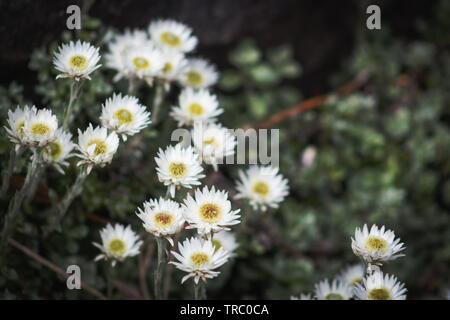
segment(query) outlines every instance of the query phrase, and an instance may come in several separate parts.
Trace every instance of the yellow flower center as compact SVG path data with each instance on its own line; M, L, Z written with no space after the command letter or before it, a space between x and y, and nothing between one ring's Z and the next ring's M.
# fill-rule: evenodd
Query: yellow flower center
M100 139L91 139L87 145L88 147L94 144L96 145L94 152L94 156L97 156L101 154L105 154L108 148L107 149L107 145L105 141Z
M325 296L325 300L345 300L343 296L341 294L337 293L330 293Z
M206 203L199 207L199 209L200 215L203 221L211 223L211 222L215 222L218 221L221 215L222 214L221 209L217 204L213 203Z
M122 255L125 253L126 249L126 244L122 239L116 238L110 241L108 245L108 248L111 253L115 255Z
M173 69L173 65L169 62L166 62L164 66L162 71L165 73L166 73L172 70Z
M386 251L388 247L388 242L384 239L380 237L376 236L369 236L366 241L364 247L364 248L370 252L379 251Z
M221 241L217 239L212 239L212 242L215 248L215 251L219 250L222 246L223 246Z
M171 162L169 166L169 173L170 173L172 177L179 178L184 177L187 172L187 168L185 164L180 162Z
M84 70L88 65L88 60L85 56L79 55L75 55L70 58L69 63L70 67L78 71Z
M156 214L155 214L153 219L155 224L160 227L167 227L171 226L174 220L174 216L171 214L167 212L161 212Z
M196 86L201 84L203 80L203 76L197 71L191 70L186 73L187 81L189 83Z
M389 290L387 288L381 287L383 288L379 288L371 289L368 293L368 299L371 300L392 300L391 294Z
M262 181L257 181L253 186L252 190L257 194L263 197L265 197L269 194L270 188L269 190L269 186L266 182Z
M216 143L216 141L214 137L209 137L211 138L208 138L204 140L203 139L203 144L208 145L215 145Z
M148 69L150 65L150 63L146 58L140 57L136 57L133 59L133 63L136 68L141 70Z
M119 126L123 124L128 124L132 122L133 118L133 117L132 113L128 110L124 108L120 108L122 109L118 109L114 114L114 118L118 120L119 124Z
M60 143L56 141L53 142L52 141L44 151L46 154L50 155L50 156L53 160L57 160L61 154L62 152L62 147Z
M180 45L181 41L181 40L176 34L166 31L167 32L163 32L160 36L160 40L165 43L171 46L176 46Z
M192 263L197 267L199 267L206 263L210 261L210 258L208 254L201 252L196 252L198 253L193 253L190 258L191 258Z
M35 123L31 125L30 130L33 135L43 135L47 134L50 130L50 127L43 123Z
M363 279L360 277L355 277L355 278L351 280L351 285L353 286L357 284L358 283L362 282Z
M204 113L204 109L203 106L197 103L193 103L188 106L188 110L191 114L196 116L201 115Z

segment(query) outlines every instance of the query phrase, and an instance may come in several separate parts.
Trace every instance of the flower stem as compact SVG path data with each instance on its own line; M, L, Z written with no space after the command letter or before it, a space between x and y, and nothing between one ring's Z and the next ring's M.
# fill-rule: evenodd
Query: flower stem
M79 96L80 88L81 90L82 82L84 80L75 81L75 80L71 82L70 91L70 95L69 104L65 111L65 113L63 123L63 129L67 131L69 126L72 119L73 108L75 103Z
M14 171L14 168L17 160L20 156L24 149L21 145L17 150L13 147L10 152L9 160L8 165L3 171L3 177L2 184L0 192L0 198L3 198L6 194L8 190L10 182L10 179Z
M162 298L162 287L161 287L163 272L163 266L165 258L164 256L165 244L164 239L159 237L156 237L157 249L158 253L157 258L157 263L154 274L154 291L155 299L157 300L161 300Z
M76 197L82 193L83 185L88 175L89 175L87 167L82 167L78 173L76 180L69 190L66 193L64 197L56 206L57 207L52 208L51 212L53 220L50 227L50 231L54 230L60 227L61 220L62 220L71 204Z
M155 93L153 101L152 120L153 125L157 124L158 118L159 110L166 93L166 92L164 88L164 84L160 82L157 82L156 85L155 89Z
M107 297L110 301L112 299L113 295L113 291L114 287L113 283L114 275L114 268L110 262L108 261L107 260L106 272L107 290Z
M29 164L27 173L24 184L20 190L16 192L13 198L9 203L7 213L5 217L4 223L3 230L0 241L0 252L3 253L6 247L9 238L12 234L14 229L14 225L16 217L22 205L23 201L28 194L35 178L40 166L40 160L41 148L33 148L33 157L31 163Z
M137 91L138 83L138 79L134 77L130 77L129 79L128 90L127 94L130 95L135 95L136 89Z
M206 300L206 288L205 283L201 280L197 283L194 282L194 300Z

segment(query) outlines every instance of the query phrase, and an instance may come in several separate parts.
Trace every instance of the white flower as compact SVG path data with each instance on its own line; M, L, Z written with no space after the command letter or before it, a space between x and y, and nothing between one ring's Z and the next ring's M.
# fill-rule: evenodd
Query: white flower
M360 264L356 264L356 265L349 266L342 271L340 275L340 280L346 283L351 286L355 286L357 283L362 282L363 278L364 278L365 272L364 266Z
M22 145L26 145L24 130L25 123L27 122L31 114L36 114L37 110L35 106L30 107L26 106L22 109L18 105L14 111L8 110L8 118L7 122L9 127L6 126L4 127L9 137L10 141L16 144L16 150Z
M111 258L113 267L117 261L122 261L126 258L138 255L141 247L142 243L137 234L132 231L131 226L124 227L123 225L117 224L113 227L110 223L104 228L100 232L102 243L92 243L103 252L95 258L95 262L101 259L107 260Z
M217 83L218 77L218 73L215 66L211 64L207 61L203 59L199 58L191 58L193 59L188 59L187 64L181 73L179 79L181 85L198 89L201 88L206 88L212 86Z
M181 283L183 283L189 278L193 277L196 284L198 283L200 279L206 282L206 279L210 279L217 276L221 273L215 270L227 262L229 255L222 247L217 250L211 241L195 238L185 239L184 243L178 243L178 247L179 253L172 251L171 252L178 261L179 262L174 261L168 262L174 265L179 269L188 273L187 275L182 278Z
M173 81L177 80L181 72L186 65L187 61L182 53L176 51L170 50L161 50L163 67L159 73L158 77L166 81Z
M239 172L240 179L237 183L237 187L238 194L236 195L236 199L240 199L244 198L249 200L252 207L256 210L261 209L262 211L266 211L267 207L274 208L278 208L280 202L289 194L288 181L278 172L278 168L267 166L251 166L244 174L243 170Z
M309 293L305 294L301 293L303 294L300 294L300 296L292 296L291 295L290 300L315 300L315 299L312 294Z
M184 200L185 210L185 219L189 225L187 229L197 228L197 232L202 235L220 231L221 230L229 230L228 226L235 225L240 223L239 216L240 209L232 210L231 203L228 199L228 193L225 191L216 190L214 186L213 186L210 191L206 185L202 190L196 189L194 198L190 195Z
M113 156L116 152L119 144L119 140L116 133L112 132L108 135L107 129L103 127L99 127L93 128L92 124L89 124L89 127L83 132L78 128L78 144L77 148L82 154L77 156L83 159L77 163L79 165L84 164L88 164L88 170L92 169L92 166L97 165L103 166L111 162Z
M238 245L234 233L228 231L222 230L213 235L212 240L212 242L217 250L220 248L224 248L229 254L230 258L236 256L235 251L237 249Z
M75 146L71 139L73 134L66 132L59 128L56 133L56 140L50 142L48 146L44 150L43 148L42 158L44 162L53 165L61 174L65 174L61 166L68 166L69 163L65 160L74 154L71 153Z
M192 132L192 138L194 147L197 153L200 155L200 159L206 163L212 165L216 172L218 168L218 164L222 164L224 159L229 156L231 156L235 153L236 137L230 133L228 129L217 123L208 123L198 122L194 124L194 128Z
M55 78L73 78L78 81L83 78L91 79L89 75L102 65L96 64L100 61L99 49L86 42L80 42L79 40L75 43L71 41L69 44L64 44L59 47L59 52L55 53L53 61L55 68L61 72L63 72Z
M170 236L178 232L183 225L184 224L183 211L181 207L177 202L161 198L158 200L152 200L143 203L143 210L138 208L137 216L143 221L143 225L146 231L158 237L163 237L167 239L173 247L173 241Z
M333 280L332 284L326 279L315 285L315 293L317 300L348 300L353 297L352 287L347 284L343 282L338 280Z
M58 127L58 121L56 117L50 110L46 109L40 109L36 111L36 109L32 108L28 115L29 115L23 126L23 132L24 136L23 140L28 146L33 147L44 147L56 139L56 134Z
M149 32L151 39L158 47L163 48L175 50L182 52L189 52L193 50L197 44L198 41L196 37L192 35L192 29L189 27L179 22L172 20L159 20L152 22L149 26Z
M376 225L372 225L369 233L367 225L364 225L363 229L356 228L354 240L352 237L352 248L355 255L362 257L365 261L376 265L380 265L384 262L395 259L404 255L398 253L405 249L403 243L401 243L399 238L395 239L395 235L393 231L385 229L384 225L379 229Z
M179 100L179 106L172 108L171 115L177 121L179 126L186 125L184 124L190 125L198 121L208 122L216 120L217 116L223 112L223 109L218 107L218 102L216 96L203 89L197 91L190 88L186 88L180 93Z
M134 47L140 47L148 45L149 41L147 33L141 30L126 30L123 34L119 34L114 37L108 44L109 52L105 55L106 61L106 65L110 68L115 69L118 73L113 80L118 81L122 76L127 75L127 65L126 60L127 54L130 49Z
M131 96L123 96L120 94L114 94L112 98L107 99L105 103L102 106L102 113L100 117L103 126L121 135L124 141L127 139L127 136L131 136L137 133L147 126L151 122L149 118L150 113L146 111L146 107L139 104L138 98Z
M405 300L407 291L403 283L400 283L394 275L389 276L388 274L383 275L382 271L375 271L375 272L363 279L363 283L358 283L354 289L355 297L360 300Z
M191 147L183 148L178 144L175 146L170 146L164 151L160 148L155 160L157 164L157 173L159 181L169 188L168 190L171 196L174 197L176 188L184 187L186 188L190 188L194 185L201 185L199 179L205 177L197 155Z
M150 85L154 77L159 75L164 66L161 51L149 43L147 44L130 48L126 54L125 63L125 67L129 76L137 77L141 79L145 79Z

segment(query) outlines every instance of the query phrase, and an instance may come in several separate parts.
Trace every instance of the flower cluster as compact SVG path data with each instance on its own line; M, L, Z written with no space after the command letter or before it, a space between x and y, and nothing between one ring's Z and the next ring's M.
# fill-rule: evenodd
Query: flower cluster
M315 290L314 297L309 294L303 294L298 297L292 296L291 300L308 300L312 299L323 300L348 300L352 298L360 300L405 300L407 291L403 283L399 282L395 276L386 274L381 271L379 267L383 263L394 259L401 256L398 252L404 249L403 245L391 230L386 230L383 225L380 229L375 225L371 226L370 232L365 224L362 230L357 228L355 232L355 239L352 238L352 248L355 254L360 257L365 262L366 268L361 264L346 267L331 283L326 279L315 285Z

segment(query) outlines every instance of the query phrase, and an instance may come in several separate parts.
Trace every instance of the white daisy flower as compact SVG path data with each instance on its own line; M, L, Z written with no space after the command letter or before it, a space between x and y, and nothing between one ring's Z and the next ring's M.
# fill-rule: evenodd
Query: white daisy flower
M42 158L45 163L53 165L61 174L64 174L64 169L63 171L62 166L67 166L70 164L65 160L74 155L70 152L72 152L75 146L71 139L73 134L66 132L65 133L62 129L58 129L56 135L56 140L50 142L48 146L43 150L42 154Z
M143 221L143 225L146 231L158 237L163 237L167 239L173 247L173 242L171 235L177 233L184 224L183 210L177 202L161 198L158 200L152 200L143 203L143 209L138 208L137 216Z
M179 81L183 86L190 87L197 89L202 88L206 88L212 86L217 83L219 75L215 66L209 63L207 60L199 58L191 58L193 59L188 59L187 64L180 74Z
M179 106L172 108L170 115L177 121L179 126L187 125L191 125L196 122L200 121L207 122L215 121L218 115L220 115L224 110L218 106L217 97L206 90L194 90L190 88L186 88L180 93L179 100Z
M22 109L18 105L14 111L8 110L8 118L7 122L9 127L5 126L4 127L9 137L10 141L16 144L16 151L21 145L25 145L26 141L24 131L25 124L28 120L31 114L36 114L37 110L35 106L30 107L26 106Z
M235 235L231 232L229 231L221 230L213 235L212 240L212 242L217 250L220 248L224 248L229 254L230 258L236 256L235 250L237 249L238 245Z
M83 132L78 128L78 142L77 149L82 153L78 156L83 159L76 165L88 164L88 171L90 171L94 165L98 165L103 166L111 162L114 154L116 153L119 143L119 139L116 133L112 132L108 135L107 129L103 127L99 127L93 128L92 124L89 124L89 127Z
M300 294L300 296L292 296L291 295L290 300L315 300L315 299L312 294L309 293L305 294L301 293L303 294Z
M102 106L102 113L100 117L103 126L121 135L123 140L126 141L128 136L132 136L140 131L151 123L150 118L150 112L147 112L145 106L140 105L138 99L132 96L123 96L120 94L114 94L112 98L107 99L105 103Z
M170 50L161 50L163 67L159 73L158 77L168 82L177 80L181 72L186 65L187 61L182 53L176 51Z
M239 216L240 209L232 210L231 203L228 199L228 193L225 191L216 190L214 186L209 190L206 185L202 190L196 189L194 198L190 195L184 200L185 210L185 220L189 225L187 229L197 228L197 232L201 235L205 235L222 230L229 230L228 226L236 225L240 223L240 214Z
M184 24L173 20L159 20L152 22L149 26L149 33L152 41L159 47L165 49L169 49L176 50L182 52L189 52L193 50L196 46L198 41L196 37L192 35L192 29Z
M358 283L362 282L365 274L365 270L363 265L359 264L354 264L356 265L349 266L342 271L339 278L344 282L351 286L355 286Z
M315 285L315 294L317 300L348 300L352 298L353 294L353 288L346 283L338 280L333 280L331 285L327 278Z
M32 108L28 115L29 115L23 126L23 133L24 137L23 140L28 146L33 147L44 147L56 139L56 134L58 127L58 121L56 117L50 110L46 109L41 109L37 110Z
M358 283L354 290L355 297L360 300L406 300L406 295L407 289L405 288L403 283L399 282L394 275L389 276L388 274L383 275L382 271L375 271L375 272L363 279L363 283Z
M100 61L99 49L86 42L82 42L78 40L75 44L72 40L69 44L63 44L59 47L58 52L54 54L53 62L56 69L63 73L59 75L55 78L73 78L78 81L82 78L91 79L89 75L101 66L98 62Z
M201 185L199 179L205 177L197 155L191 147L183 148L178 144L175 146L169 146L164 151L160 148L155 160L157 164L157 168L156 168L159 181L163 183L167 187L171 197L175 197L175 190L181 187L190 188L194 185Z
M229 156L231 156L235 153L236 137L230 133L229 129L225 128L221 124L196 122L192 131L192 138L194 147L196 151L200 156L200 159L206 163L212 165L216 172L218 168L218 164L222 164L224 159Z
M240 179L237 183L237 187L238 194L234 197L237 199L248 199L254 210L262 209L262 211L266 211L268 207L273 208L278 208L279 204L289 193L288 181L279 172L278 168L267 166L251 166L244 174L243 170L239 172Z
M148 45L149 41L147 33L141 30L126 30L123 34L119 34L114 36L112 40L108 43L108 47L109 51L105 56L106 64L109 68L114 69L119 73L114 77L114 81L118 81L122 77L127 74L127 67L126 58L128 51L132 48L136 47L140 47Z
M142 243L137 234L131 230L131 225L126 227L120 224L117 224L113 227L110 223L104 228L100 232L102 243L92 243L103 252L95 258L95 262L102 259L106 260L111 259L113 267L117 261L123 261L125 258L135 256L139 254Z
M220 275L220 271L214 271L228 261L229 253L222 248L216 249L212 242L197 238L191 238L186 240L182 243L178 243L178 247L179 253L172 251L171 252L178 261L179 262L174 261L168 262L174 265L179 269L188 273L187 275L182 278L181 283L183 283L189 278L193 277L196 284L198 283L200 279L206 282L206 279L210 279Z
M128 50L126 54L126 69L129 76L133 76L141 79L145 79L149 84L151 84L155 76L159 75L164 66L161 51L150 44L145 45L133 47Z
M393 260L404 255L398 253L405 249L404 244L400 242L399 238L395 239L395 235L393 231L385 229L384 225L379 229L376 225L372 225L370 232L366 224L362 229L356 228L354 240L352 237L352 249L355 254L356 255L362 258L367 262L372 264L379 265L390 260Z

